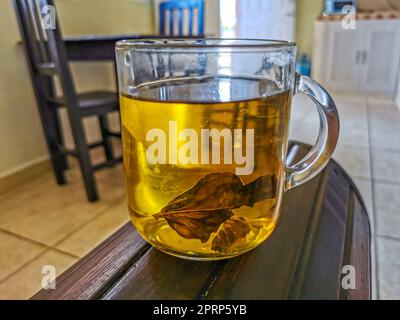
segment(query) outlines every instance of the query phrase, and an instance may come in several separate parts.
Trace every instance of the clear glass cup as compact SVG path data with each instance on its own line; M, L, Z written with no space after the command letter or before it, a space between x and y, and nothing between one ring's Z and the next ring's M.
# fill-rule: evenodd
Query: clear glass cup
M264 241L273 231L278 221L283 192L309 180L324 168L333 153L339 135L339 120L335 105L328 93L313 80L295 73L296 47L294 43L282 41L235 39L143 39L119 41L116 47L121 113L124 165L130 217L138 232L155 247L167 253L184 258L203 260L215 260L233 257L252 249ZM304 159L294 165L286 166L291 99L295 93L305 94L313 100L320 117L320 132L315 145Z

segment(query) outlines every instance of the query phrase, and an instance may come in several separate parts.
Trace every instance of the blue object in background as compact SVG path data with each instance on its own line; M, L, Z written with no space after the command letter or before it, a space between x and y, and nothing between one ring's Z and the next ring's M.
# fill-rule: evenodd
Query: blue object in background
M296 67L296 71L302 75L307 76L311 76L311 60L308 56L307 54L303 54L298 62L297 61Z
M324 14L328 15L345 14L342 10L344 6L348 6L349 5L354 7L355 9L356 5L356 1L354 0L353 1L349 0L325 0L325 9Z
M194 36L194 19L195 9L197 12L197 36L204 36L204 0L171 0L160 3L159 12L160 19L159 24L159 29L160 35L180 36L184 36L183 32L184 28L183 23L184 18L183 17L185 9L188 11L188 28L189 36ZM175 23L174 18L177 16L178 22L178 33L174 32ZM169 12L169 19L168 23L169 27L169 32L167 35L166 28L166 24L167 12Z

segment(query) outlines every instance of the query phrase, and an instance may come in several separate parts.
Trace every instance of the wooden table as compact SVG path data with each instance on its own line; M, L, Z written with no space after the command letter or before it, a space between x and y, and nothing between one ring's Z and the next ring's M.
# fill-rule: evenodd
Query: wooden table
M370 227L365 205L356 187L344 170L333 159L320 174L309 182L286 193L283 202L281 217L276 230L264 243L254 250L241 256L228 260L213 262L195 262L172 257L149 246L137 233L131 224L127 224L55 280L58 287L54 290L41 290L32 299L370 299L371 293L370 270ZM341 287L342 269L346 265L354 265L356 272L356 290L346 290ZM292 143L290 149L288 159L295 161L306 153L308 149L304 144Z
M117 41L125 39L139 39L150 38L154 39L159 38L177 38L177 37L154 35L141 35L130 34L126 35L113 35L109 36L97 35L93 35L65 38L64 41L66 47L68 59L71 61L83 61L110 60L115 61L115 45ZM181 38L186 38L191 39L199 37L178 37Z

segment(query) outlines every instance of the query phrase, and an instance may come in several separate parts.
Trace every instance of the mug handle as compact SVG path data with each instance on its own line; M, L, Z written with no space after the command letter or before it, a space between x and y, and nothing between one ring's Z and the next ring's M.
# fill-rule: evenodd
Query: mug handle
M318 174L326 165L329 161L332 155L338 140L339 134L339 116L334 102L326 90L311 78L296 73L295 80L294 94L302 93L308 96L314 102L318 112L320 121L320 129L316 143L305 157L294 165L286 166L286 176L285 189L287 190L300 185L306 182Z

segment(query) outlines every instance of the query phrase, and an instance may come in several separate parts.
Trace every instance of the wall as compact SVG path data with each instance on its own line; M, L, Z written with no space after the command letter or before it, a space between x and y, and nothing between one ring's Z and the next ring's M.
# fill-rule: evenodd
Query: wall
M316 19L321 13L324 7L324 0L297 0L296 17L296 42L298 46L298 55L305 53L311 57L312 55L313 44L314 28L314 23Z
M17 43L20 39L19 32L11 0L1 0L0 5L0 146L0 178L38 162L42 161L48 157L45 143L22 47ZM149 34L154 32L153 10L150 0L56 0L57 10L63 33L67 36L77 36L83 34L125 34L134 33ZM78 91L88 90L94 88L107 88L114 87L114 72L111 64L90 63L86 64L74 63L72 67ZM97 139L96 125L92 119L87 122L90 140ZM67 131L67 139L71 145L70 135Z

